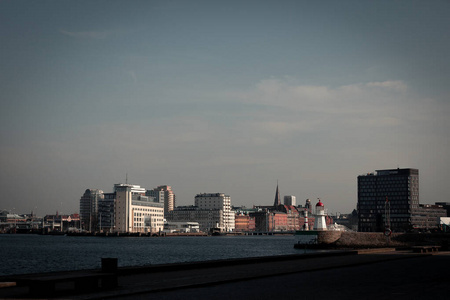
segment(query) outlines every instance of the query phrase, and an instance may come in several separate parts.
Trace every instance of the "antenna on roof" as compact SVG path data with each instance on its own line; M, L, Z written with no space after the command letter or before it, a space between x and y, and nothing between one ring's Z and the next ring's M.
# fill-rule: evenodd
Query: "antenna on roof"
M126 184L128 184L128 174L126 172Z

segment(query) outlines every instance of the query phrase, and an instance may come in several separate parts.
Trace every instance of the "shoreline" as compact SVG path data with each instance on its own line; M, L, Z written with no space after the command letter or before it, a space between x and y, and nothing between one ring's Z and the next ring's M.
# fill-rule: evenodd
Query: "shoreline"
M367 270L368 274L373 274L372 268L380 266L382 271L375 270L376 275L384 274L385 266L401 271L404 267L391 267L395 264L414 266L413 270L418 271L417 264L421 266L428 266L431 259L439 265L445 264L450 257L450 253L446 252L431 254L416 254L404 251L394 251L390 249L373 249L360 251L334 251L302 255L292 255L270 256L248 259L229 259L204 262L182 263L134 268L121 267L117 269L118 286L113 288L101 288L83 294L76 290L71 289L57 288L56 293L50 297L70 299L104 299L109 298L122 299L130 299L130 296L146 297L155 296L164 296L160 293L167 293L171 296L184 297L189 290L193 290L193 297L185 299L199 299L199 292L205 291L206 295L224 295L221 299L228 299L229 285L241 284L246 288L240 292L247 291L254 297L266 284L256 284L248 289L249 280L263 280L285 282L287 276L291 276L294 289L286 297L298 296L298 282L305 282L316 273L318 278L329 277L331 272L336 275L341 275L345 272L354 275L353 267L360 271ZM13 286L0 289L0 298L30 298L28 286ZM364 280L367 276L354 277L352 281L344 280L347 285L346 296L354 290L354 281ZM78 271L72 272L59 273L65 276L72 274L76 278ZM322 289L325 294L329 294L333 289L327 289L325 284ZM209 288L219 289L221 293L210 293ZM429 281L434 291L436 281L431 279ZM374 285L370 279L368 283L361 282L369 287ZM365 285L360 291L366 294L367 290ZM438 276L442 276L446 271L442 269ZM259 298L264 297L265 292L261 292ZM43 275L35 273L36 277ZM422 290L424 285L418 285ZM359 297L364 294L356 293ZM15 279L11 275L8 279ZM93 272L100 271L96 268ZM0 281L6 278L2 277Z
M324 252L307 253L267 256L240 258L235 258L208 260L202 261L180 262L172 263L137 266L126 266L116 267L116 273L119 275L127 275L166 271L176 271L208 268L241 265L249 265L261 263L277 262L295 260L302 260L314 258L329 257L334 257L352 255L357 255L359 251L347 249L348 250L336 250ZM53 274L57 274L82 273L88 271L94 271L99 272L102 268L91 268L93 269L73 270L57 271L30 273L6 275L0 276L0 282L11 281L15 278L34 276L39 276Z
M450 240L450 234L446 233L393 233L388 236L380 232L355 232L333 231L317 231L312 234L309 231L306 235L301 232L297 234L298 237L305 236L313 236L314 238L310 242L296 243L295 247L299 249L306 247L312 249L354 249L377 248L388 248L407 249L416 246L440 246L444 250L449 250Z

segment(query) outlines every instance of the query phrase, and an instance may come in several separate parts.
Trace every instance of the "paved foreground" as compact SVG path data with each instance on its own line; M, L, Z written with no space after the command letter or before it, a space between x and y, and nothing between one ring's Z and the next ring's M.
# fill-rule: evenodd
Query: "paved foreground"
M446 252L431 254L415 254L404 252L387 251L389 252L368 252L355 255L313 257L306 259L293 258L288 260L255 262L248 264L242 264L173 270L155 269L154 272L119 276L119 287L113 290L90 294L76 295L60 295L65 299L234 299L353 299L450 299L450 253ZM0 289L0 298L25 298L26 289L19 287Z

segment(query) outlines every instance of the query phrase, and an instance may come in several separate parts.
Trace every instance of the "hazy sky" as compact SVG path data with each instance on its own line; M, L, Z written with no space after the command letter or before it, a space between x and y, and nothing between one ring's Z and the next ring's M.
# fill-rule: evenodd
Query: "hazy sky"
M377 169L396 168L418 168L420 173L420 203L449 202L450 141L450 1L260 1L4 1L0 2L0 189L0 208L20 213L36 212L40 214L79 212L79 199L87 188L98 188L112 193L114 183L129 182L149 189L161 185L172 185L179 205L193 205L196 193L222 192L231 196L232 205L272 205L278 179L281 195L296 195L298 204L320 197L330 212L352 212L357 203L357 176Z

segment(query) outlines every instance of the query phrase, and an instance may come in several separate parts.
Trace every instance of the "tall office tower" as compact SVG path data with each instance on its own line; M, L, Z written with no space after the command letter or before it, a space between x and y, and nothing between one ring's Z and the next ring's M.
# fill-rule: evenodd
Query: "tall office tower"
M412 228L412 217L414 212L419 206L419 171L416 169L398 169L378 170L374 173L358 176L357 180L358 182L358 230L361 232L383 232L387 223L390 223L390 229L393 231L406 231ZM385 218L390 215L389 221Z
M98 204L101 199L103 199L103 191L98 189L87 189L83 195L80 199L80 219L82 226L84 230L92 231L96 229L98 221Z
M204 194L197 194L195 197L195 206L200 210L215 210L221 211L221 216L220 220L217 220L218 226L222 231L229 232L235 230L235 215L231 208L231 197L222 193L208 193Z
M145 189L140 187L139 185L123 184L116 184L114 187L116 196L115 209L115 227L114 231L123 233L128 232L155 233L160 232L164 226L164 206L152 197L145 196Z
M288 196L284 196L284 205L292 206L296 206L296 197L292 195L286 195Z
M164 213L167 217L168 212L173 211L176 205L176 199L175 195L172 190L171 186L165 185L161 185L154 189L154 190L158 195L159 198L160 197L158 191L163 191L164 193ZM162 202L160 198L159 199L159 201Z

